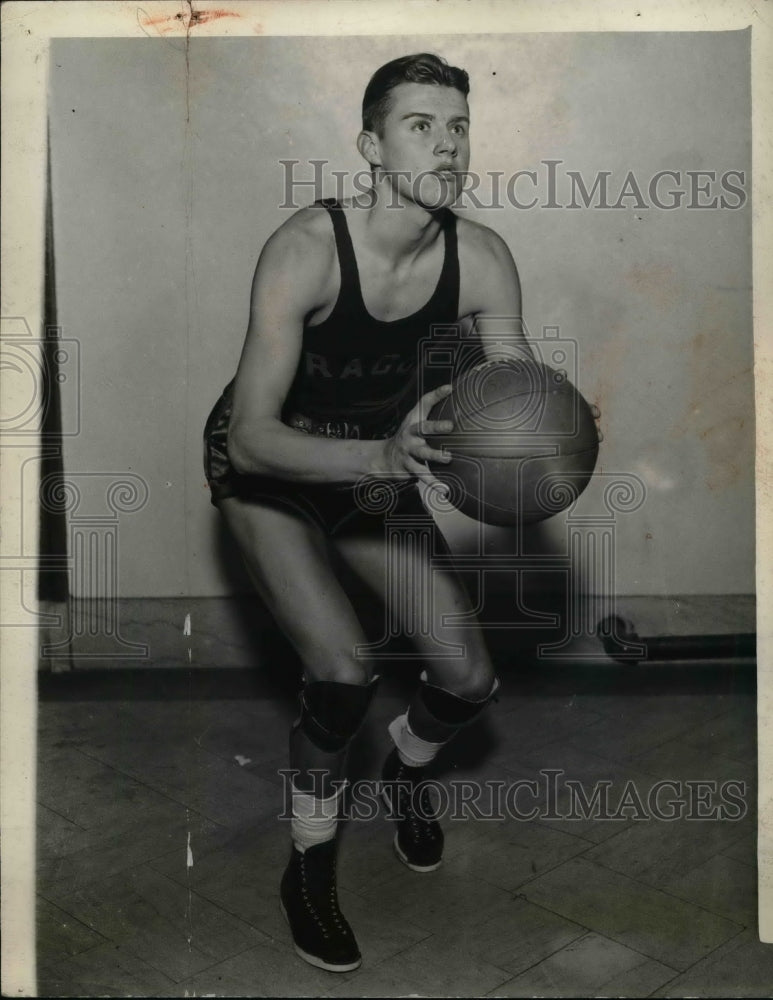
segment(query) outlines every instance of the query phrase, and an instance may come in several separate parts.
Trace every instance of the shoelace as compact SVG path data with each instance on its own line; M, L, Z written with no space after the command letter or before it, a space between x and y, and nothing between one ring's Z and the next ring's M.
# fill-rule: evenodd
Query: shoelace
M308 876L305 861L305 852L301 856L301 887L303 900L308 911L322 932L325 938L329 938L329 932L316 907L309 897L307 889L308 883ZM336 888L336 878L337 862L335 858L332 867L328 899L332 921L339 930L345 931L345 927L342 922L343 916L339 907Z
M399 809L400 815L404 816L415 831L420 831L423 827L431 838L435 839L435 829L433 824L436 820L430 794L429 788L425 787L421 788L419 804L422 815L420 817L413 807L413 791L408 789L402 782L410 782L412 790L416 788L419 783L415 784L405 777L404 773L401 769L396 777L399 800Z

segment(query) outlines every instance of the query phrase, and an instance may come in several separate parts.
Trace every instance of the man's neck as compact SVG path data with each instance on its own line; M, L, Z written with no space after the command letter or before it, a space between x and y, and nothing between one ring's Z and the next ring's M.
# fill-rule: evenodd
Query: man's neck
M391 259L396 264L417 256L434 243L442 227L442 212L430 212L410 200L402 200L397 192L383 183L376 186L376 197L364 213L365 219L363 234L373 252Z

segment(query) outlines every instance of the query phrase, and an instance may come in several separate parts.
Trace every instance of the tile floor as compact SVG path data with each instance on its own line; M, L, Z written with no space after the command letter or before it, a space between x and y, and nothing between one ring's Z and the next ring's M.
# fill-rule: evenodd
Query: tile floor
M293 668L274 676L236 670L156 670L42 675L39 726L38 994L54 996L663 996L768 996L773 985L773 945L760 945L756 933L754 668L748 664L518 669L499 651L503 695L486 718L461 734L434 770L447 788L475 779L488 791L532 780L512 802L524 812L537 804L537 818L447 819L447 857L441 870L425 876L409 872L394 859L387 819L351 820L340 831L340 898L365 956L360 970L341 976L317 970L296 959L278 904L277 885L289 848L280 775L288 723L295 713ZM404 705L414 668L399 664L384 675L377 700L352 752L352 777L374 778L387 745L385 725ZM658 780L682 783L665 789L661 801L689 796L688 781L739 782L724 792L728 818L657 819L647 800ZM610 817L629 791L619 818L570 816L569 779L590 798L594 782L607 782ZM702 786L692 785L694 810L713 809L717 800L697 802ZM547 780L556 781L557 796L547 794Z

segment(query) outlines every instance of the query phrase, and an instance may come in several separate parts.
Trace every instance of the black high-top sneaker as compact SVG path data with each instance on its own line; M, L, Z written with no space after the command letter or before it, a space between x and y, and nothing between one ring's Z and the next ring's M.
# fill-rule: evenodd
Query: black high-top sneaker
M435 816L428 787L419 788L423 775L423 768L409 767L400 760L397 750L393 749L386 759L382 773L382 796L397 826L394 842L394 849L399 859L409 868L418 872L431 872L441 865L444 841L443 832Z
M352 930L339 909L336 887L336 840L332 839L301 852L293 845L291 857L282 879L280 889L281 908L291 928L296 954L312 965L333 972L346 972L356 970L361 965L361 956Z

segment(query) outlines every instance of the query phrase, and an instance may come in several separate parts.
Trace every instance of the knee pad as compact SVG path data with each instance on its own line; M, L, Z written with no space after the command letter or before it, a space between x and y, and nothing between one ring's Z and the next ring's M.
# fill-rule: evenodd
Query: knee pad
M364 685L327 681L314 681L306 683L300 696L301 714L294 726L303 732L314 745L325 752L334 753L344 749L356 733L363 721L373 698L378 680L377 675Z
M435 742L441 742L451 738L459 729L472 723L495 697L499 687L499 680L495 677L490 691L483 699L473 700L456 695L426 681L426 675L422 673L422 682L409 707L407 717L410 728L418 737Z

